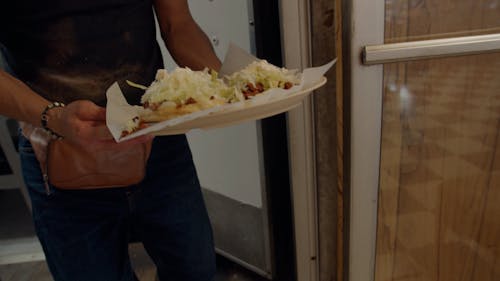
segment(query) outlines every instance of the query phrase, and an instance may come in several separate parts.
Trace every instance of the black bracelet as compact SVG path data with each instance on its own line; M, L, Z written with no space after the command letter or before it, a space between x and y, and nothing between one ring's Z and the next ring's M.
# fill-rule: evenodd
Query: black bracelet
M46 107L41 114L41 124L42 128L46 131L51 135L53 139L63 139L63 136L60 135L55 132L49 128L48 127L48 122L49 118L47 113L50 110L57 107L64 107L65 105L64 103L60 102L53 102Z

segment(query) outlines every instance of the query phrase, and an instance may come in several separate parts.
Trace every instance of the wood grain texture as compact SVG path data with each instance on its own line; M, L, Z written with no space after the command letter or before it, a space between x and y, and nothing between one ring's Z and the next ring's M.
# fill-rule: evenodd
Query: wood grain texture
M500 199L500 141L500 54L480 55L386 65L384 71L384 92L380 182L375 281L395 280L452 281L458 280L487 281L500 280L500 210L498 203ZM500 3L496 1L437 1L387 1L386 22L386 41L403 41L428 35L446 37L449 32L458 33L500 26Z
M336 196L337 202L337 212L336 223L337 227L336 256L336 281L342 281L346 278L344 272L347 265L344 258L346 250L345 244L348 242L344 239L348 234L343 230L347 229L344 208L345 210L344 198L348 197L344 194L345 186L345 182L348 177L345 177L345 170L344 166L346 162L345 151L344 147L348 142L343 140L348 138L346 131L344 115L348 110L345 104L344 91L343 83L344 79L343 74L343 35L343 2L338 0L335 3L335 15L334 19L335 29L335 50L337 61L335 68L336 73L335 77L336 85L336 116L337 120L336 125L336 145L337 157L336 161L337 165L337 192Z
M319 237L318 250L319 280L332 281L336 279L337 239L337 223L336 219L337 209L337 135L336 96L335 71L331 70L325 74L328 80L325 86L315 91L313 96L314 112L316 161L316 174L317 190ZM311 4L312 40L312 66L317 66L327 63L336 57L335 46L335 0L313 0Z

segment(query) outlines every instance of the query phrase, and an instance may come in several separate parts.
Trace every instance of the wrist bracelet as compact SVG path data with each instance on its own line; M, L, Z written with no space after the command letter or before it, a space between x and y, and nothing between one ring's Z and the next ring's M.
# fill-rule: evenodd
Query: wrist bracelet
M63 136L60 135L55 132L49 128L48 127L48 122L49 118L48 115L48 111L54 108L59 107L64 107L65 105L64 103L60 102L54 102L50 104L46 106L46 107L41 114L41 127L51 135L53 139L63 139Z

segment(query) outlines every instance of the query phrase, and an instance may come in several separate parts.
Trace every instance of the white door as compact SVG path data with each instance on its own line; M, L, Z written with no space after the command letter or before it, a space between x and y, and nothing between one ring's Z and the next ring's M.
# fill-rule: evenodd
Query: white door
M347 37L350 41L348 64L345 73L350 80L347 89L351 99L350 236L349 247L348 274L351 281L419 280L426 281L450 281L461 280L484 281L500 280L500 148L500 0L456 0L452 1L424 0L354 0L344 2Z

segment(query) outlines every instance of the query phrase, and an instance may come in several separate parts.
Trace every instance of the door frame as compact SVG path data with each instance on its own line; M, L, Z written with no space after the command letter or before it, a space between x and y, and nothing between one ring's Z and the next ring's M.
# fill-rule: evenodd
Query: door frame
M364 66L360 55L364 46L383 44L384 40L384 14L385 4L384 0L357 0L351 1L343 0L343 28L346 47L344 66L344 97L350 97L350 126L349 130L350 146L350 160L348 193L350 198L344 201L349 203L348 243L349 243L346 280L355 281L366 281L373 280L374 274L379 176L381 133L382 101L382 87L383 65Z
M272 259L268 262L272 264L270 277L277 281L290 281L297 280L296 275L292 201L292 197L290 185L290 177L286 113L276 115L262 119L258 123L264 162L263 167L263 173L265 177L265 190L262 194L266 209L265 223L269 224L269 230L271 235L269 243ZM281 32L279 18L279 0L251 0L254 17L253 22L255 41L255 50L258 58L264 59L277 66L283 66L283 60L280 36Z
M301 105L287 113L291 186L292 190L293 214L297 275L297 280L306 281L313 281L318 280L319 265L317 261L318 251L318 233L316 189L315 156L314 132L313 104L310 96ZM310 11L309 7L310 1L306 0L289 0L280 2L281 29L283 57L285 67L292 69L303 69L311 65L311 54Z

